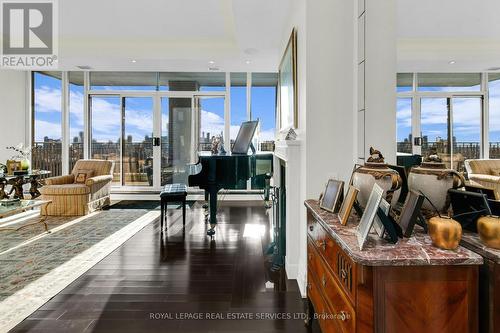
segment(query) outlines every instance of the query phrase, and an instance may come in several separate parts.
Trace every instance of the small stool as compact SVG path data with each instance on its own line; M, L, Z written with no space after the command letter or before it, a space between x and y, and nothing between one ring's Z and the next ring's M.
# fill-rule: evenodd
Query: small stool
M161 208L161 214L160 218L161 230L163 230L163 224L165 218L165 225L166 223L166 219L167 207L169 202L181 202L182 204L183 223L183 227L185 227L185 218L187 190L187 186L184 184L169 184L164 186L164 187L160 194Z

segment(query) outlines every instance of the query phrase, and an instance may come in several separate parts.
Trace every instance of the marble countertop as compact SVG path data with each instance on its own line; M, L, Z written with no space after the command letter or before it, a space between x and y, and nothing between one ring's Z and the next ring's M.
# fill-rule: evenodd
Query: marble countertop
M478 234L468 231L464 231L461 242L462 246L466 247L471 250L479 254L488 259L500 264L500 250L495 249L485 246L482 242Z
M430 237L425 233L421 227L416 226L412 237L408 238L399 239L396 244L392 244L381 238L372 230L362 251L359 248L356 235L356 230L359 219L354 213L352 213L346 226L341 225L336 214L328 212L319 208L319 204L317 200L306 200L304 204L311 213L323 226L329 232L331 236L351 258L356 263L368 266L411 266L434 265L481 265L483 261L482 257L472 251L461 246L456 251L448 250L444 250L433 246Z

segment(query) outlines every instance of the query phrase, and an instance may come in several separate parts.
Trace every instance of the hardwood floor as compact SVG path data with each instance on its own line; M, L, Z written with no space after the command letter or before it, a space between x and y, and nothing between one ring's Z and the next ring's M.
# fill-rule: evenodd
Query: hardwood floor
M304 305L295 281L283 279L283 274L269 274L264 251L269 242L269 220L262 203L225 203L219 210L217 233L212 242L206 234L202 207L197 203L187 211L185 232L183 234L181 210L168 211L168 231L160 238L159 221L154 222L138 233L17 326L12 332L250 332L311 332L304 325ZM313 325L313 333L319 329Z

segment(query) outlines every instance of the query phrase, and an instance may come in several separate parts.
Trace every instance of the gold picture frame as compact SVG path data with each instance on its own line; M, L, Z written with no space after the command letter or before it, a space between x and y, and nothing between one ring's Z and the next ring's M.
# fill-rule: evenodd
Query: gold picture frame
M7 160L6 164L7 170L7 175L12 176L10 175L14 175L14 171L17 171L22 170L21 163L20 161L11 160Z
M341 207L338 215L339 221L342 225L346 225L351 212L359 192L359 189L351 185L350 185Z
M278 87L279 117L278 121L280 132L289 128L298 128L298 99L297 76L297 32L295 28L293 28L279 66L278 81Z

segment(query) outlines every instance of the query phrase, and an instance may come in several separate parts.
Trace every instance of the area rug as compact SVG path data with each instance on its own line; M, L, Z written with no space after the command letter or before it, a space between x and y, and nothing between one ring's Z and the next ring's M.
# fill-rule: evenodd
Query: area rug
M14 232L0 232L0 244L11 244L2 246L0 253L0 332L6 332L29 315L143 228L159 217L160 211L150 211L143 209L113 209L94 213L85 217L47 220L51 233L36 232L37 225L30 231L28 226L21 235ZM28 219L22 223L33 222Z

